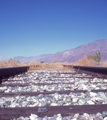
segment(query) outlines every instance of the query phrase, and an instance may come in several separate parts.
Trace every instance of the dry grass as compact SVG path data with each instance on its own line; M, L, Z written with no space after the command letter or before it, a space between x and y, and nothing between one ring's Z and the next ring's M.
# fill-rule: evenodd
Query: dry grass
M96 62L92 59L88 59L86 56L86 54L84 57L75 63L73 64L75 65L88 66L95 66Z
M4 59L0 60L0 68L8 67L23 66L31 66L29 70L63 70L61 71L68 70L73 70L73 68L69 67L65 67L62 65L74 65L89 66L94 66L98 65L102 67L107 67L107 60L106 62L102 62L98 63L93 60L94 59L88 59L85 55L83 58L78 61L74 63L66 63L68 62L61 63L57 62L51 63L40 63L36 61L33 61L29 63L24 63L16 61L12 59L8 60L10 61Z
M40 63L36 61L33 61L29 63L24 63L16 61L12 59L8 60L10 61L4 59L2 60L0 60L0 68L9 67L24 66L31 66L29 70L71 70L71 68L64 67L62 66L66 64L67 65L70 63L61 63L57 62L53 63Z
M30 70L62 70L63 71L63 70L71 70L71 68L64 67L63 65L67 64L67 63L59 63L59 62L55 62L55 63L39 63L35 61L29 63L29 65L33 65L30 67ZM69 63L68 63L69 64Z
M9 67L24 66L27 65L27 64L15 61L16 60L10 59L9 61L5 59L1 59L3 60L0 60L0 68Z
M100 66L103 67L107 67L107 60L104 62L100 62Z

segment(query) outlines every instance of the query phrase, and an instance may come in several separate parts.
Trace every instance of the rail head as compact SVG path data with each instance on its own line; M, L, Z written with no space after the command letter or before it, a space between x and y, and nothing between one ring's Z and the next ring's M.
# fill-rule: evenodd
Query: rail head
M83 72L91 73L94 74L98 74L103 77L106 77L107 79L107 67L102 67L88 66L82 66L68 65L64 65L64 67L72 67L76 70Z
M26 72L29 68L31 66L19 66L17 67L12 67L0 68L0 79L9 77L20 73Z
M0 68L0 70L12 69L23 68L29 68L31 66L18 66L14 67L8 67Z

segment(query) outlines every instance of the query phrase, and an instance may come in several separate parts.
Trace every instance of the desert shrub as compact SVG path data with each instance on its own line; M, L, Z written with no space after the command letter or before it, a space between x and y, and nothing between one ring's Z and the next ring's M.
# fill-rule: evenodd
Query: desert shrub
M88 56L88 59L93 59L97 62L100 62L101 59L100 52L97 53L97 51L95 55L92 55Z
M42 66L40 65L42 64L36 61L33 61L27 64L32 67L30 67L30 70L36 70L34 69L38 70L41 69Z
M8 64L7 60L6 59L2 59L1 61L0 59L0 68L3 68L7 66Z
M53 62L55 63L40 63L36 61L33 61L28 64L31 65L30 70L71 70L71 68L67 68L66 66L66 68L63 66L65 63ZM68 64L69 64L70 63L68 63ZM66 63L66 64L67 64L67 63Z
M0 60L0 68L9 67L24 66L28 65L25 63L21 63L23 62L16 61L13 59L5 60L7 59L4 59Z
M76 65L89 66L94 66L96 62L95 61L95 60L90 58L89 60L86 56L85 54L84 57L80 59L80 60L73 64Z
M18 66L18 64L15 60L11 58L11 60L10 58L7 64L7 67L11 67Z

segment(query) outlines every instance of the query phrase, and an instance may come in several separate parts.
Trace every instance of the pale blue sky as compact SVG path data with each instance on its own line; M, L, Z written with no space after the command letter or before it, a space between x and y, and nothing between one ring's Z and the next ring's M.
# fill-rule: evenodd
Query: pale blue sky
M0 0L0 52L0 56L7 59L12 58L16 56L35 56L43 54L50 54L70 49L77 47L80 45L90 43L96 40L101 39L107 39L107 0Z

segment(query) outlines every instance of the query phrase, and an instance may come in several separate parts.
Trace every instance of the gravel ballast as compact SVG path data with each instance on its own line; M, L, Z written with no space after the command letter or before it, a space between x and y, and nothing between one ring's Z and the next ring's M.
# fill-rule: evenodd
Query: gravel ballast
M107 104L107 92L92 92L92 90L100 90L98 89L106 90L107 88L107 79L96 78L92 78L92 76L88 74L88 78L83 78L87 76L87 74L73 74L76 72L72 71L74 72L69 71L67 74L67 71L53 71L43 70L39 70L37 71L27 72L23 74L21 74L17 76L8 78L8 81L4 82L5 86L4 87L0 87L0 93L5 93L30 92L42 92L38 95L34 96L27 95L29 96L23 96L19 94L18 96L10 97L0 97L0 108L19 107L32 107L51 106L58 106L77 105L88 105ZM30 113L32 114L28 118L21 117L16 119L19 120L104 120L102 119L107 120L107 112L105 111L103 111L103 113L90 114L84 113L83 115L79 115L79 113L76 114L71 116L63 117L62 117L60 113L55 115L51 117L45 116L42 118L39 117L35 114ZM76 92L78 93L71 92L68 94L59 94L58 91L65 91L67 90L87 90L87 92L86 93L80 92ZM18 83L22 84L29 83L29 85L24 87L17 86L15 87L6 86L6 84L14 84ZM47 95L41 94L45 91L56 91L56 93ZM59 84L43 85L33 85L37 83L57 83ZM72 84L65 84L67 83L74 83ZM77 77L82 77L80 78L75 78ZM14 120L16 120L15 117Z

